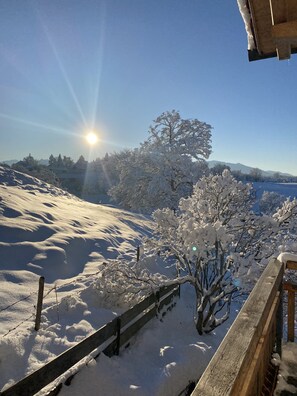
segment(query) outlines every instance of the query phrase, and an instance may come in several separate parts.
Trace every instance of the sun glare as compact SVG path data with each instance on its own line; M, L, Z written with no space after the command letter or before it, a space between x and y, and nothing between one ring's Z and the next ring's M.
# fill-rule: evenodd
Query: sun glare
M89 132L88 134L87 132L86 138L87 142L89 145L93 145L97 143L98 139L98 136L93 132Z

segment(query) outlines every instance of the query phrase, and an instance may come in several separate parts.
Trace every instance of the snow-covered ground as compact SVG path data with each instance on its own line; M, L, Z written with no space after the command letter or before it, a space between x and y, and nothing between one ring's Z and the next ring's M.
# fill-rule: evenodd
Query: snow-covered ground
M6 168L0 167L0 378L0 390L4 389L46 363L96 330L122 312L124 308L108 304L99 285L97 274L105 262L112 266L112 260L120 256L135 258L137 246L143 236L150 233L152 225L148 218L106 206L91 204L38 180ZM90 358L87 364L73 380L70 387L63 386L61 395L96 395L100 388L100 395L178 395L192 381L196 381L202 373L236 315L240 305L234 304L230 319L213 334L201 337L197 333L193 322L194 300L191 289L184 285L176 307L166 315L163 321L156 319L149 322L135 337L128 348L121 351L120 356L108 358L102 353L96 361ZM45 276L45 293L41 326L38 332L34 331L34 323L39 277ZM149 263L156 270L165 273L168 269L160 267L160 262Z
M135 258L136 248L142 236L150 232L151 224L147 218L114 208L88 203L58 189L31 177L0 166L0 269L0 389L4 389L46 363L96 330L122 312L123 308L109 307L101 293L96 274L104 262L110 263L119 255ZM178 394L192 380L197 380L206 366L235 315L235 309L229 322L217 330L217 335L198 337L193 321L194 300L190 290L184 285L181 299L163 321L153 320L138 333L128 349L122 351L119 357L108 358L101 354L97 361L92 360L82 372L74 378L71 388L63 387L62 394L95 394L100 386L100 395L167 395ZM38 282L41 275L45 277L45 294L40 331L34 331L35 306L37 298ZM83 382L84 391L80 390Z
M283 195L286 197L290 197L292 198L297 197L297 183L286 183L264 182L252 182L253 186L256 191L256 195L258 199L260 199L264 191L273 192Z

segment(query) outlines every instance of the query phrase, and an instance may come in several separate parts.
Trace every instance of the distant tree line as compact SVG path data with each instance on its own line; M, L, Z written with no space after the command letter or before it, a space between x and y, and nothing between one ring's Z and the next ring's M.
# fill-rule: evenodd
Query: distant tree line
M259 182L263 181L280 182L297 182L297 177L284 177L278 173L268 178L259 168L252 169L248 175L239 171L231 171L230 167L221 162L210 168L206 162L211 152L211 126L196 119L182 119L178 111L163 112L149 128L149 137L137 148L124 150L110 154L106 153L104 157L89 162L81 155L76 162L71 157L51 154L46 165L41 163L30 154L22 160L12 165L14 169L31 175L52 184L60 187L77 196L93 202L101 202L100 196L104 196L106 201L110 200L126 209L149 213L158 208L161 209L167 207L176 210L180 199L189 197L192 193L194 185L204 176L215 175L221 175L226 168L237 181L248 182Z

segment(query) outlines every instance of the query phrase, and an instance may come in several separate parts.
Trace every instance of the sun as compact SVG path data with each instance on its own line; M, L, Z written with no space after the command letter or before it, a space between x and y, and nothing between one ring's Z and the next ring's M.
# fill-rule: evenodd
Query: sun
M98 141L98 137L95 133L91 131L86 134L86 140L88 144L92 146L93 145L95 145Z

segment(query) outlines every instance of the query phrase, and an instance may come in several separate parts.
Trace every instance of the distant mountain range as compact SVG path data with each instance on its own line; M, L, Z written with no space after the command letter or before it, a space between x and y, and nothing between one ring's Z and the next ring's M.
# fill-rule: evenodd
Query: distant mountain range
M256 168L254 167L246 166L246 165L239 163L232 163L221 161L213 160L209 160L211 161L207 161L209 166L209 168L211 168L218 164L223 164L229 166L232 171L240 171L244 174L249 174L253 168L254 169ZM265 171L261 169L260 169L262 173L263 176L272 176L276 174L277 173L282 176L287 177L291 177L294 176L288 173L284 173L277 171L270 171L272 170Z
M209 168L211 168L218 164L223 164L229 166L232 171L240 171L244 174L249 174L253 168L254 170L255 168L256 167L252 167L239 163L231 163L222 161L214 160L209 160L211 161L207 161ZM286 177L290 177L294 176L290 174L277 171L270 171L272 170L265 171L261 169L260 169L262 173L263 176L266 176L270 177L276 174L277 173L282 176ZM1 162L6 164L10 166L19 161L20 160L7 160L5 161L0 161L1 164ZM45 159L41 159L37 161L42 165L48 165L49 160Z
M8 165L11 166L16 163L20 161L21 160L17 160L13 159L15 160L10 160L0 161L0 163L3 163ZM48 165L49 161L48 159L42 159L38 160L38 162L40 165Z

